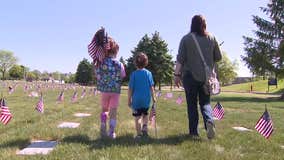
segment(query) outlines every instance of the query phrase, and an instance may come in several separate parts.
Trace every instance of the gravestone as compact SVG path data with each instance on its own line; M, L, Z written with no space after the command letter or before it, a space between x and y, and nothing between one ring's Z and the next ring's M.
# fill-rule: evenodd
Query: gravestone
M32 155L41 154L45 155L49 153L54 149L58 142L56 141L50 141L38 140L36 141L32 141L30 145L25 148L21 150L16 153L18 155Z

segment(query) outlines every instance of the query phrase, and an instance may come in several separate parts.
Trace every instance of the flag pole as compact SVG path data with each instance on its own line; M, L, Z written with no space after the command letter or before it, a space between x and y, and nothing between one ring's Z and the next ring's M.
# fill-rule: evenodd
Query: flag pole
M156 114L155 117L155 121L154 125L155 131L155 137L158 138L157 135L157 127L156 123L157 119L157 109L156 105L157 107L156 102L154 102L154 106Z

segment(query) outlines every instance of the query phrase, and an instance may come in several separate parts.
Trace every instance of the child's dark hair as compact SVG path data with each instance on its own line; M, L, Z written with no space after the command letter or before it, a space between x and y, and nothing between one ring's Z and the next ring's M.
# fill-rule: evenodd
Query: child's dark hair
M140 52L140 54L139 52L137 56L136 54L135 61L134 62L137 68L143 68L147 66L148 64L148 58L146 54L142 52Z

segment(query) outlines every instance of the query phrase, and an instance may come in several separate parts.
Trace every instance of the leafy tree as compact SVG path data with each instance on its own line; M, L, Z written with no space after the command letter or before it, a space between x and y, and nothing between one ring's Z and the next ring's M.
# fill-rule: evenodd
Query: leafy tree
M26 80L31 82L32 81L36 79L36 75L32 72L27 72L26 79Z
M56 72L51 73L52 77L56 80L61 80L61 77L60 74L61 76L60 72L56 71Z
M161 84L163 83L170 84L172 83L173 73L173 68L174 64L172 60L172 56L167 52L169 52L167 43L161 38L158 32L156 32L151 36L153 37L148 37L147 33L139 42L137 46L132 52L132 56L128 59L127 60L127 73L130 73L136 69L136 68L133 61L136 55L141 52L145 53L148 57L148 66L145 67L150 70L152 72L154 81L156 85L157 83L159 87L159 91L161 88Z
M238 63L236 61L232 62L229 59L226 53L224 51L222 54L222 60L219 62L217 64L218 77L222 85L230 84L237 76L236 70L238 67Z
M92 65L88 60L84 58L79 64L77 68L76 77L75 75L75 80L77 83L86 85L92 83L93 79L93 69Z
M27 67L23 65L20 65L21 69L22 67L23 73L23 78L26 79L27 73L28 73L30 69Z
M49 80L50 75L47 71L43 71L43 73L41 75L41 80L45 81L48 80Z
M24 77L24 72L23 68L19 65L15 65L11 67L9 71L9 76L14 79L23 79Z
M8 70L15 64L16 64L17 60L17 59L18 58L14 57L13 52L8 51L4 50L0 50L0 72L2 73L2 77L3 81L5 79L5 75Z
M38 70L33 70L32 72L35 76L35 80L37 80L37 81L41 79L41 72Z
M273 73L277 76L284 75L284 53L277 52L281 40L284 39L284 33L281 33L281 29L284 25L284 0L270 0L266 7L259 8L267 15L269 19L264 19L261 17L254 15L253 18L253 22L257 25L258 30L254 31L256 38L244 36L245 54L247 55L241 56L243 60L247 65L253 74L260 76L264 76L268 73Z

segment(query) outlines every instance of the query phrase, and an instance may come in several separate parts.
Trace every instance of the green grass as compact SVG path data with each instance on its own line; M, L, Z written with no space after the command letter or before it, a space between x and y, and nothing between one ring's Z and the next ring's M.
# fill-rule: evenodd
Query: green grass
M278 94L283 92L284 90L284 79L280 79L282 80L278 80L278 85L277 89L275 85L269 87L269 92L268 91L268 80L262 80L251 82L238 84L222 87L222 91L232 91L245 92L249 92L251 88L250 88L252 84L253 88L253 92L272 93Z
M153 128L150 128L150 134L151 138L135 141L133 137L135 136L134 121L131 115L131 111L127 106L127 93L124 89L121 96L121 102L118 111L117 139L113 140L103 139L99 139L99 114L101 110L99 103L99 96L90 96L73 104L70 101L73 91L68 89L65 94L65 103L61 104L56 104L56 99L60 90L44 90L45 109L45 113L41 114L37 113L34 108L38 98L31 98L24 94L21 86L18 86L16 92L11 95L7 95L6 91L4 91L8 106L13 114L13 118L9 124L5 126L0 123L0 159L25 159L29 160L38 159L77 159L114 159L124 160L143 159L152 159L171 160L175 159L218 160L261 159L265 160L270 159L284 159L283 150L280 146L284 144L284 121L283 117L284 111L283 101L272 95L260 94L238 93L226 93L213 97L212 102L212 106L219 100L225 109L225 116L223 120L216 122L217 137L211 141L207 140L201 116L199 128L200 126L201 139L197 140L191 139L187 136L188 128L186 109L185 103L178 105L175 102L176 97L181 93L184 97L184 92L174 92L174 98L169 100L162 98L158 99L157 119L158 137L155 137ZM59 142L55 149L49 155L23 156L16 155L16 151L27 146L31 140L39 140L55 140ZM255 131L253 127L263 112L266 103L273 120L275 130L271 138L267 140ZM57 125L64 121L80 122L82 124L76 129L58 129ZM80 118L73 117L73 114L78 112L92 113L92 117ZM235 126L241 126L252 129L252 132L239 132L232 129Z

